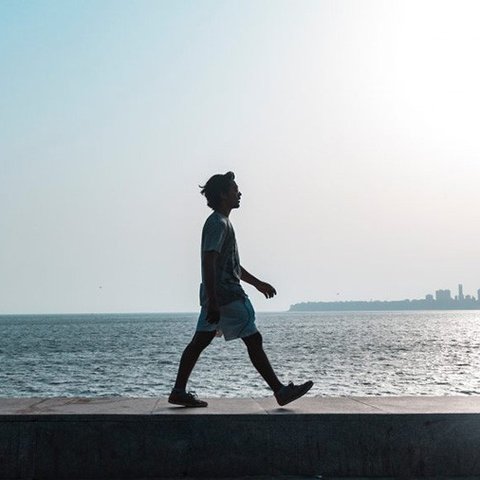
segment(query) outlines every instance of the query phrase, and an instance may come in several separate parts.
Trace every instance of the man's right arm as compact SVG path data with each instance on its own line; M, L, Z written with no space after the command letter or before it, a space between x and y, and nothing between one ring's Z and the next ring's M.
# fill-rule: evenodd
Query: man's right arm
M216 292L216 270L215 268L219 253L215 251L208 251L203 253L204 284L207 297L207 321L210 323L218 323L220 318L220 314Z

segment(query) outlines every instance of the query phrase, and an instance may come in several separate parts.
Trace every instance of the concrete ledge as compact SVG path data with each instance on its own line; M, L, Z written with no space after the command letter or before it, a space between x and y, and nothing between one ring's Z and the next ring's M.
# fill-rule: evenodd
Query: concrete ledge
M287 407L278 408L273 399L210 399L207 409L188 409L170 406L165 399L145 398L58 398L40 399L26 398L0 398L0 479L116 479L301 475L321 475L325 477L412 477L480 476L480 397L318 397L301 399Z

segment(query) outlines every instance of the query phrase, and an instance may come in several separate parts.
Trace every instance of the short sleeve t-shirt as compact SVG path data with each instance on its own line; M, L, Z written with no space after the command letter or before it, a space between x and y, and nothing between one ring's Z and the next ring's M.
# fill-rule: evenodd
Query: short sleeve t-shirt
M215 211L207 218L202 231L201 251L202 265L202 283L200 289L200 303L203 307L207 305L207 299L206 290L204 284L204 268L203 261L205 252L212 251L218 252L219 255L216 264L215 278L217 299L220 306L245 297L247 296L240 284L241 274L240 260L233 226L227 217Z

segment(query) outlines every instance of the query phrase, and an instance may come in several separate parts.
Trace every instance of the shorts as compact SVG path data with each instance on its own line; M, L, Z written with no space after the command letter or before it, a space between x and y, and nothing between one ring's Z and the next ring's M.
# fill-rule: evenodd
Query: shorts
M207 307L202 307L198 320L196 330L198 332L213 331L220 330L223 334L226 341L232 340L249 336L255 334L257 330L255 322L255 313L252 305L249 299L245 297L222 306L220 306L220 318L219 323L211 324L206 320L207 312Z

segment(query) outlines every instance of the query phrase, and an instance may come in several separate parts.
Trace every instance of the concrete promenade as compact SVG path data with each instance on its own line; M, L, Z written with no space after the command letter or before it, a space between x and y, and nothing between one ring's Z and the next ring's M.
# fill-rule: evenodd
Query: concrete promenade
M273 398L241 399L210 399L208 409L192 409L170 406L164 398L34 398L0 399L0 479L142 479L187 477L228 478L251 476L294 476L407 478L458 476L480 478L480 397L421 397L312 397L301 399L286 407L279 408Z

